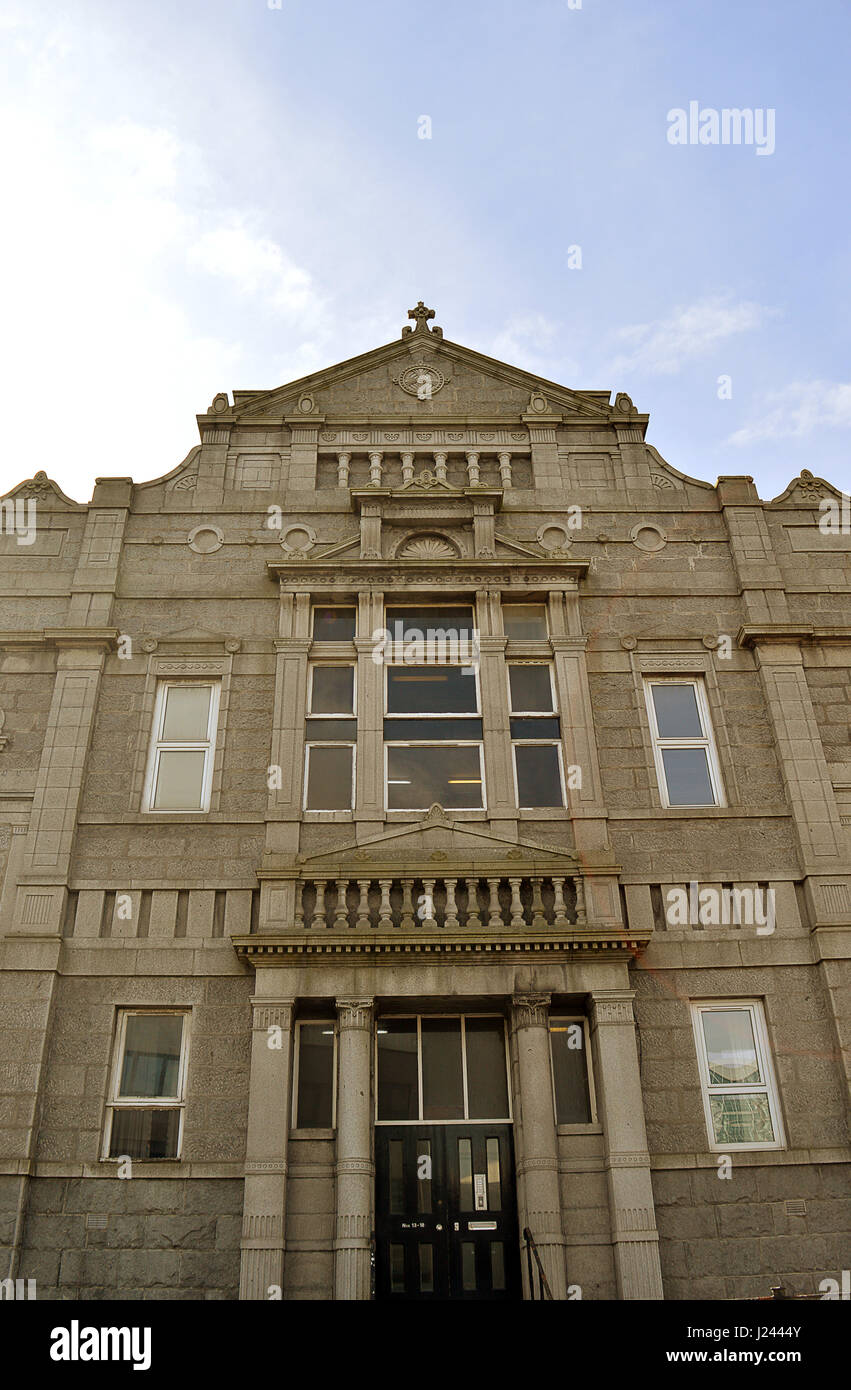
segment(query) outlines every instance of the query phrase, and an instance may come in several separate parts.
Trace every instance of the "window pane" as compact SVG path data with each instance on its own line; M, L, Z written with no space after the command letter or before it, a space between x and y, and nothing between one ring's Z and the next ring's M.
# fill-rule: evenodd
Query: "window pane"
M715 1094L710 1095L710 1108L716 1144L772 1143L775 1139L767 1094L757 1093L743 1095Z
M442 714L477 713L476 680L471 668L455 666L392 666L387 668L387 714Z
M352 641L355 635L355 608L319 608L313 609L313 640L325 642L336 641Z
M333 1121L333 1062L334 1026L330 1023L304 1024L299 1029L298 1093L297 1102L297 1127L331 1128Z
M427 809L436 802L448 809L474 809L483 807L483 796L479 747L445 745L403 748L391 746L388 750L388 809Z
M417 1044L416 1018L404 1019L381 1019L377 1028L378 1054L378 1119L383 1120L419 1119Z
M307 742L321 742L334 741L347 742L352 744L357 741L357 723L356 719L334 718L325 719L309 719L304 723Z
M488 1208L492 1211L501 1211L501 1171L499 1138L489 1137L486 1140Z
M418 1246L420 1271L420 1293L434 1293L434 1277L433 1246L421 1242Z
M177 1156L180 1112L177 1108L144 1110L117 1108L113 1113L110 1147L110 1157L118 1157L124 1155L137 1159L156 1158L172 1158Z
M519 807L542 807L563 805L557 746L553 745L536 746L532 745L516 745L514 751L516 763Z
M574 1022L553 1020L550 1026L551 1045L556 1102L556 1118L558 1124L578 1124L591 1122L591 1114L584 1029L581 1022Z
M669 802L672 806L683 805L715 805L715 800L710 776L707 752L704 748L662 748L661 753L665 774Z
M468 1095L468 1115L470 1119L501 1118L508 1116L508 1104L503 1020L496 1018L481 1018L467 1017L465 1022Z
M472 1141L468 1138L458 1139L458 1158L460 1209L465 1212L474 1210L472 1160Z
M422 1035L423 1120L464 1119L460 1018L423 1018L421 1023Z
M519 712L551 712L553 708L553 701L549 667L544 665L509 665L509 678L511 697L511 710Z
M208 737L209 715L212 688L208 685L167 685L165 697L165 711L161 738L163 742L181 743L206 741Z
M474 630L473 608L469 606L395 606L386 608L385 622L392 642L403 641L427 640L440 646L442 641L448 646L458 640L470 641Z
M692 684L666 684L652 684L652 690L658 730L660 738L702 738L704 735L701 723L695 688Z
M197 810L203 807L203 787L206 753L202 750L183 750L179 751L163 749L159 754L153 805L155 809L168 810Z
M544 604L508 604L503 607L503 622L505 635L512 640L537 640L546 639L548 635L546 609Z
M318 666L313 668L312 683L311 714L349 714L353 712L354 688L354 666Z
M391 1214L405 1214L406 1209L405 1196L404 1167L404 1142L395 1140L389 1142L389 1209Z
M516 740L556 741L561 739L561 726L559 717L548 717L535 716L531 717L511 717L509 724L511 739Z
M323 810L352 809L352 761L353 751L351 747L324 747L310 746L308 750L308 779L306 808L312 810Z
M384 720L384 737L387 742L407 741L416 742L427 740L457 743L483 739L483 722L480 718L463 716L449 717L429 717L417 720L412 718L392 716Z
M127 1017L123 1060L118 1096L123 1097L141 1097L178 1098L179 1068L183 1021L180 1015L153 1015L131 1015Z
M706 1050L710 1084L757 1084L762 1083L750 1011L742 1009L708 1010L701 1013Z
M432 1166L431 1143L429 1139L418 1139L416 1147L417 1177L417 1209L418 1213L428 1214L432 1212Z

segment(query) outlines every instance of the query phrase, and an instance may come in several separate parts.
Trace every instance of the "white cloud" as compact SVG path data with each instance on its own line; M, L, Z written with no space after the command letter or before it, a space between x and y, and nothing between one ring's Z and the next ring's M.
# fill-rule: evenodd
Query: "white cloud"
M610 369L613 376L626 371L672 374L677 372L688 362L735 335L758 328L774 311L751 301L731 302L730 296L711 296L677 309L667 318L623 328L615 334L615 341L623 350L612 362Z
M16 38L29 59L0 106L0 129L4 129L4 216L0 221L0 261L5 271L0 370L7 407L0 494L42 467L73 497L88 499L94 477L122 473L141 481L172 469L197 440L194 413L205 410L216 391L240 385L279 384L257 378L253 347L262 350L258 323L294 348L293 357L304 372L330 333L326 307L307 273L247 214L217 200L201 153L167 125L98 118L76 86L74 45L61 31L29 27ZM230 294L238 301L225 313L220 302Z
M738 446L748 445L762 440L801 438L809 435L818 429L851 428L851 383L812 381L791 383L781 391L767 393L761 403L761 413L731 435L726 442Z
M495 335L489 347L484 349L488 355L524 370L564 384L577 376L578 368L575 362L567 360L558 353L556 339L560 326L542 314L536 312L512 316L501 331Z

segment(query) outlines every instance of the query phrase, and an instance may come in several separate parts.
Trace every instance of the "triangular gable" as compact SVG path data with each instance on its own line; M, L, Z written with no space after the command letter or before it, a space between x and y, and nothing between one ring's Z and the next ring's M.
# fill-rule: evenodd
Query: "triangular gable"
M409 870L418 866L430 876L439 876L457 866L467 872L490 865L506 867L515 862L521 875L527 867L562 863L566 875L576 870L576 855L565 849L528 840L516 840L493 833L482 824L453 818L435 805L423 820L394 827L367 841L343 843L334 847L298 856L302 874L312 873L334 877L333 866L348 864L355 872L361 864L365 875L382 864L403 866Z
M525 393L524 409L531 396L545 395L549 410L576 415L606 423L613 417L608 393L597 391L576 391L458 344L428 333L400 339L268 391L234 393L233 419L243 420L270 415L302 414L308 419L334 403L316 399L318 394L374 371L382 370L384 384L393 385L385 370L395 363L409 367L421 353L450 380L453 370L464 368ZM436 395L431 403L439 413L441 397ZM417 404L416 397L409 397L408 405L413 412Z

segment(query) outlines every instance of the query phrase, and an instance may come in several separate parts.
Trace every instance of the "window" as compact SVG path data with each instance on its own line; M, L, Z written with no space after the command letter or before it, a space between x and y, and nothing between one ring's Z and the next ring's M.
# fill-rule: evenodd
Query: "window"
M105 1134L105 1155L112 1158L127 1156L136 1159L177 1158L180 1154L186 1078L188 1014L176 1011L160 1012L124 1010L119 1013L115 1060Z
M552 669L549 663L528 661L508 663L510 726L513 750L517 806L521 808L562 807L564 802L560 721L556 713Z
M510 1119L504 1020L498 1016L476 1015L448 1016L421 1016L381 1018L377 1027L377 1121L382 1122L442 1122Z
M354 798L355 744L331 743L310 743L306 746L305 769L305 810L321 811L352 810Z
M355 715L355 667L351 664L346 665L312 665L311 670L309 708L309 715L319 717L326 717L340 715Z
M356 611L354 607L323 607L316 606L313 610L313 642L349 642L355 639Z
M556 1120L558 1125L593 1123L594 1118L587 1020L581 1017L551 1017L549 1024Z
M434 802L453 810L483 809L485 804L478 675L475 664L471 664L472 608L436 607L386 609L386 626L393 640L389 662L385 667L386 700L384 725L386 800L387 810L427 810Z
M505 603L502 608L504 634L511 641L533 641L546 640L548 636L547 611L545 604L533 604Z
M769 1050L762 1005L757 1002L730 1001L692 1005L698 1060L710 1146L714 1150L782 1148L784 1144L778 1097Z
M309 675L308 714L306 731L304 809L316 811L350 811L354 803L355 748L357 739L356 702L356 678L354 664L312 664Z
M645 681L647 703L660 793L664 805L670 807L689 807L723 805L723 797L719 767L711 729L705 689L702 680L654 679Z
M146 811L207 811L209 807L220 687L218 683L162 681L159 685L154 715L153 736L143 806Z
M300 1021L297 1026L294 1089L294 1123L296 1128L332 1128L335 1123L336 1077L336 1033L333 1021Z

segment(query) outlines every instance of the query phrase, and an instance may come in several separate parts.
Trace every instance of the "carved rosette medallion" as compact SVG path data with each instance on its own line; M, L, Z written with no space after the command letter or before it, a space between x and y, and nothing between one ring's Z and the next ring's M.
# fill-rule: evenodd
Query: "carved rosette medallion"
M400 373L394 380L397 385L408 394L415 396L422 400L430 399L442 389L447 379L441 370L431 364L421 363L415 363Z

